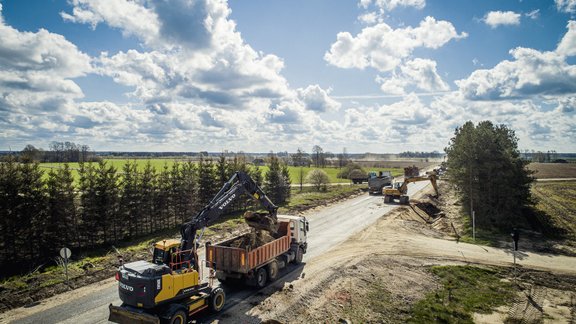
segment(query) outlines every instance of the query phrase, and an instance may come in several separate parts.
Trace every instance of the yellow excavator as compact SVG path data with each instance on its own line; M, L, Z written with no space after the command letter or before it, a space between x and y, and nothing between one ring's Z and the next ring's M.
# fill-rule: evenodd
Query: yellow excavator
M400 204L408 204L409 200L409 196L407 194L408 184L421 181L430 181L435 191L436 196L440 195L439 194L437 183L437 175L434 171L425 173L427 175L419 175L418 169L414 167L405 168L405 177L403 182L397 182L390 186L383 188L382 192L384 196L384 203L390 203L394 201L394 200L398 200Z
M268 212L260 213L249 213L245 219L249 226L255 229L269 231L272 235L278 230L277 207L269 199L253 180L245 172L236 172L210 202L207 206L181 227L181 240L167 239L154 244L152 262L141 260L121 265L116 274L116 279L119 285L119 296L122 302L120 306L109 305L109 321L120 323L174 323L183 324L188 322L190 316L208 307L215 312L222 310L225 303L224 289L212 287L211 282L203 283L197 249L205 227L223 214L226 208L245 193L261 203Z

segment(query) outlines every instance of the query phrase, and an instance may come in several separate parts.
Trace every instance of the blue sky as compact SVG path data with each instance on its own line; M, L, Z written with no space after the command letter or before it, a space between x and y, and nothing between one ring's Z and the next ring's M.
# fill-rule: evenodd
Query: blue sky
M239 151L254 152L310 150L316 144L331 152L364 152L441 151L448 143L456 127L469 120L476 122L487 120L515 129L520 149L566 152L576 152L576 0L427 0L360 0L354 1L312 0L275 1L261 0L0 0L0 150L20 150L27 144L47 148L51 141L71 141L88 145L97 150L150 151Z

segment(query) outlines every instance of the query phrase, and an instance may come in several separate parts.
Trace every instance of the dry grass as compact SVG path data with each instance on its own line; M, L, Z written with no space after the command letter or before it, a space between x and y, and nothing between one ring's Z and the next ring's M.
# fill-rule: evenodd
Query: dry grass
M566 231L567 237L576 240L576 181L562 181L560 182L538 182L533 184L532 189L532 193L538 201L536 208L549 216L555 226Z
M538 179L559 178L576 178L576 163L531 163L528 165L528 169L537 172L533 175Z

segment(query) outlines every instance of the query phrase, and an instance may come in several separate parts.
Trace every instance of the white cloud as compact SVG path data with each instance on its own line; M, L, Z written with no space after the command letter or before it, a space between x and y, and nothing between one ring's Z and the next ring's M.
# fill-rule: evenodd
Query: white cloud
M6 25L1 15L1 5L0 8L0 118L10 119L9 114L31 113L40 114L52 111L63 111L71 105L74 99L83 98L83 93L79 86L74 82L73 78L84 76L92 70L89 56L79 51L76 46L60 35L41 29L36 32L22 32Z
M576 92L576 67L567 64L564 57L552 52L540 52L532 49L522 48L517 48L510 51L514 61L503 60L493 68L488 70L476 70L466 79L455 81L462 93L469 99L492 100L496 99L524 97L534 95L556 95Z
M307 109L318 112L325 112L336 111L340 108L341 104L337 101L329 97L330 89L326 90L322 89L319 85L310 85L305 88L301 88L297 90L300 100L302 100L305 105Z
M240 35L235 29L235 23L228 19L230 12L226 2L221 0L209 0L199 1L177 0L169 2L128 1L73 0L74 9L71 16L75 21L89 23L86 19L74 18L77 12L89 12L91 17L98 17L95 23L105 23L122 29L124 33L135 36L144 41L146 45L146 51L131 50L111 55L107 53L102 54L98 60L98 72L111 77L117 82L134 88L132 96L145 102L189 102L197 104L206 104L228 109L242 109L255 98L279 98L293 95L285 79L280 74L283 67L283 61L275 55L258 53L243 41ZM138 16L140 12L146 19L136 19L125 22L118 18L127 15Z
M438 74L436 68L437 63L435 61L427 59L416 58L400 66L399 73L395 73L389 78L377 77L377 81L382 83L381 88L383 92L391 94L404 94L406 91L406 87L413 86L419 89L430 92L444 91L448 91L449 87Z
M568 30L558 45L556 51L559 54L565 56L572 56L576 55L576 21L569 21L567 26Z
M568 13L576 13L576 0L555 0L556 7L558 11Z
M512 11L505 11L507 12L499 11L492 11L488 13L484 18L484 22L492 28L495 28L502 25L520 25L520 19L521 15Z
M424 9L426 2L425 0L360 0L359 6L360 6L366 9L372 4L386 11L390 11L398 7L414 7L418 9Z
M145 2L138 0L134 1L126 0L101 0L97 1L87 0L71 0L73 10L71 14L63 12L61 14L64 20L79 23L89 24L94 28L101 23L105 23L112 27L121 29L124 35L133 35L147 42L151 42L157 38L160 32L161 23L158 19L157 15L151 10L141 5Z
M370 13L366 13L359 16L358 19L361 22L368 25L374 24L379 21L379 16L374 12L368 12Z
M540 9L536 9L532 11L525 14L525 16L529 17L529 18L534 20L539 18L540 14Z
M452 24L446 21L437 21L432 17L426 17L416 28L410 27L394 29L384 23L364 28L355 38L348 32L338 33L336 42L332 44L330 50L325 53L324 59L332 65L343 68L356 68L363 69L367 67L372 67L382 72L391 71L401 64L403 59L411 55L414 50L421 47L435 49L442 46L451 40L467 37L466 33L458 34Z

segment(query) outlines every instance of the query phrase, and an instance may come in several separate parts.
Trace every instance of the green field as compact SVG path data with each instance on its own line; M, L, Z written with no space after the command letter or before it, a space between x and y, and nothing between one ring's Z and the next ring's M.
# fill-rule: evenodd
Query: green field
M176 160L166 159L137 159L133 160L125 159L105 159L106 163L115 167L120 173L127 161L136 162L139 171L142 171L148 162L159 172L166 166L171 169ZM289 166L290 177L292 184L299 184L301 175L302 173L303 183L306 183L305 179L307 174L312 170L317 168L309 167L297 167ZM341 169L332 167L322 168L322 169L328 176L331 183L349 183L350 181L346 179L339 179L337 176ZM50 168L62 168L65 163L41 163L40 167L46 170L46 174ZM380 168L373 171L390 171L395 176L399 176L403 174L403 170L400 168ZM77 170L79 167L79 163L67 163L72 170L73 175L75 179L78 179L78 174ZM261 166L260 169L264 175L268 170L268 166ZM373 169L367 169L368 172Z

